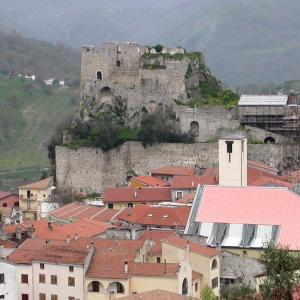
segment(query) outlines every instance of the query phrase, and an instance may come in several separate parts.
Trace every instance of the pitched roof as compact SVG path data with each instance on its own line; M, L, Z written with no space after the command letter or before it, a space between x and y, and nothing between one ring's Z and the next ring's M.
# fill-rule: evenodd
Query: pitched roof
M174 177L171 185L171 189L197 189L198 184L203 185L213 185L217 183L217 178L214 176L197 176L193 175L195 176L176 176Z
M10 193L1 191L0 191L0 200L1 200L13 194Z
M16 248L17 246L17 244L9 240L0 240L0 249L1 247L4 248Z
M126 209L117 216L120 220L132 223L144 225L169 226L168 227L177 225L185 227L189 214L191 208L188 206L171 207L139 205L138 206L131 208Z
M286 188L262 187L231 187L209 186L204 186L203 189L200 202L195 220L198 222L209 223L244 224L271 225L280 225L277 243L283 245L288 245L292 250L300 249L300 237L298 233L300 230L300 220L298 214L300 210L300 197Z
M284 187L291 188L295 185L294 184L286 181L281 180L267 176L264 176L252 182L251 181L251 186L266 186L273 187Z
M278 173L278 169L276 169L262 162L251 160L247 160L247 165L249 166L258 168L263 170L273 172L271 173L276 173L276 174Z
M146 292L119 298L121 300L194 300L199 299L193 297L177 294L175 293L162 290L154 290Z
M109 209L102 207L97 207L82 203L74 202L59 208L49 213L49 217L54 217L61 220L70 220L68 221L83 219L87 219L94 220L100 222L108 222L120 211L113 209Z
M165 187L161 188L158 187L154 188L148 187L140 189L133 188L129 187L125 187L121 188L107 188L104 193L104 203L113 202L146 202L144 203L151 202L160 202L171 201L171 195L170 188Z
M128 255L120 253L103 253L96 251L94 252L91 262L86 274L86 278L100 278L121 279L125 279L129 277L134 275L139 276L176 276L178 269L178 264L166 264L166 269L164 264L152 263L138 263L134 262L133 258ZM126 260L128 261L128 273L125 273L124 265Z
M204 246L201 246L193 242L190 242L175 235L173 235L168 237L161 241L164 243L175 246L179 248L186 249L187 245L189 245L189 251L195 253L212 258L220 254L220 251L216 249Z
M146 185L150 187L165 187L170 185L167 181L160 179L157 178L152 176L139 176L131 178L131 180L139 182Z
M91 237L99 235L107 230L109 226L102 222L93 221L93 220L82 219L69 224L64 224L50 223L53 230L49 230L48 226L48 222L44 220L37 221L33 221L27 224L29 228L31 223L35 229L35 234L36 238L41 238L51 240L66 240L68 237L73 238L76 234L80 237Z
M48 188L52 186L50 185L53 185L53 179L54 178L50 177L39 181L24 185L20 186L19 189L32 189L43 190Z
M246 106L257 106L272 105L286 105L288 100L288 96L286 95L241 95L238 105L241 106L245 105Z
M189 176L194 175L195 171L195 169L194 167L186 166L165 166L158 169L152 170L150 171L151 175L165 175L174 176L178 175L185 176Z

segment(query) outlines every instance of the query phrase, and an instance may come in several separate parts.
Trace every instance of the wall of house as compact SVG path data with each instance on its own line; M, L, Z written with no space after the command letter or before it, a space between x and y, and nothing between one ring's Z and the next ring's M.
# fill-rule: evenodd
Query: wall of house
M175 201L180 200L180 197L178 200L176 196L177 194L177 192L182 192L182 197L183 197L192 192L192 191L196 191L197 187L194 188L196 189L171 189L171 197L173 202L177 202Z
M43 293L46 294L46 299L51 299L51 295L58 295L58 299L63 299L69 296L72 296L80 300L84 300L84 292L83 294L84 286L83 284L84 280L84 275L83 266L74 266L74 272L69 272L69 265L62 265L45 263L44 265L45 269L43 270L40 269L40 263L35 263L35 261L32 265L33 275L34 295L34 299L39 299L39 293ZM68 277L75 277L75 287L68 286ZM39 274L45 274L46 279L46 283L39 283ZM51 285L51 275L57 275L57 285Z
M32 266L30 265L25 265L19 264L21 265L17 265L16 270L16 280L17 294L17 299L20 300L22 299L22 294L28 294L30 300L31 299L35 299L33 298L34 292L34 283L32 278L33 278ZM23 274L27 274L28 276L28 284L26 283L21 283L21 275Z
M56 176L58 189L69 190L76 192L103 192L105 188L125 182L128 172L133 172L138 175L144 175L152 169L167 165L196 165L203 168L217 166L218 160L218 147L216 143L176 144L172 144L164 143L144 148L141 143L135 142L128 142L119 147L103 153L102 149L82 148L75 150L60 146L56 148ZM261 161L275 168L283 161L290 157L296 159L299 155L298 145L261 144L248 144L248 159Z
M5 299L13 300L17 300L17 285L18 287L16 280L16 266L12 264L7 263L3 261L0 261L0 274L4 274L4 283L0 284L0 296L4 295Z

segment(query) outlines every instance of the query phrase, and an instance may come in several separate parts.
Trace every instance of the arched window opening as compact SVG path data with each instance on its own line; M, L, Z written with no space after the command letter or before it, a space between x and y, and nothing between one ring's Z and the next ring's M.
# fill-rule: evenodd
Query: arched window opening
M101 71L97 71L96 76L97 80L102 80L103 79L102 72Z
M103 285L98 281L93 281L89 283L88 288L88 292L102 292L104 289Z
M199 123L196 121L192 121L194 122L191 122L190 126L190 130L191 134L192 134L196 137L200 136L199 135Z
M186 278L183 280L182 287L182 295L187 295L188 293L188 282Z
M265 138L264 143L275 143L275 139L274 138L269 136L270 137Z
M125 289L123 285L119 282L112 282L111 284L110 282L108 289L110 293L124 294L125 293Z
M211 269L213 270L217 268L218 267L218 263L216 259L214 259L212 263L212 265Z
M116 62L117 67L120 67L121 66L121 62L122 61L118 60Z

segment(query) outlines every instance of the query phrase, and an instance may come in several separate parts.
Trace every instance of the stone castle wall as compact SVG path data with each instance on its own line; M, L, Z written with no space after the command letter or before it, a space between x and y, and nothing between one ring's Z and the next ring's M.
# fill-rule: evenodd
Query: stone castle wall
M126 178L128 174L133 172L138 175L146 174L152 169L167 165L196 165L203 168L217 166L218 156L218 147L217 143L177 144L160 144L144 148L141 143L135 142L127 142L120 147L104 153L101 149L81 148L77 150L72 150L65 147L56 147L56 169L57 185L58 189L67 190L71 190L75 192L95 192L99 193L103 192L106 187L119 185L126 182ZM250 144L248 147L248 158L254 160L265 162L271 166L277 168L280 163L289 159L299 157L299 150L298 145L293 145L287 146L276 144L268 144L262 145Z

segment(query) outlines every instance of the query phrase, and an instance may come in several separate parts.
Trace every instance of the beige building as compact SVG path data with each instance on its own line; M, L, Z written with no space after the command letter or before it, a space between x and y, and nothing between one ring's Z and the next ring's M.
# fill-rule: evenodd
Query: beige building
M247 139L243 136L237 135L233 135L229 137L219 140L219 186L238 187L247 187Z
M53 189L53 181L52 177L50 177L39 181L18 187L19 189L19 205L22 212L23 218L33 220L40 220L42 217L42 212L41 208L42 204L50 200Z

